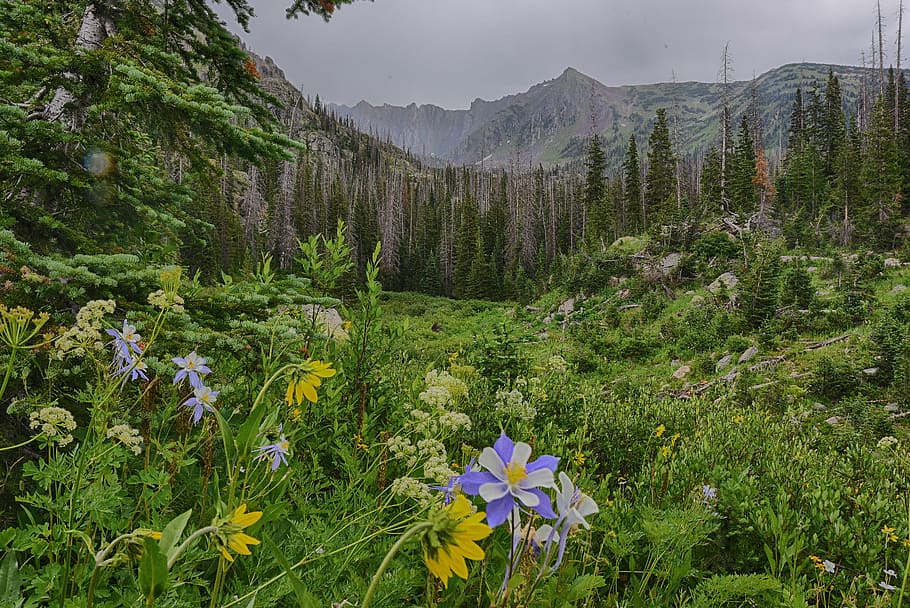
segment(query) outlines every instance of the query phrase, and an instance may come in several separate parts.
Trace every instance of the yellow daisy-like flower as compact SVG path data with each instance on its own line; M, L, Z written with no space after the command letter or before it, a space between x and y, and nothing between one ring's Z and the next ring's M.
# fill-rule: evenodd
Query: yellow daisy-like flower
M655 429L654 436L659 438L663 435L666 430L665 426L662 424Z
M438 518L433 527L423 538L424 559L429 571L436 577L440 579L446 589L452 572L464 580L469 576L465 559L478 560L484 559L485 554L482 548L474 542L487 537L492 533L492 529L482 521L485 517L485 512L473 512L471 505L463 495L458 495L448 506L439 511Z
M318 397L316 389L322 385L322 379L331 377L336 374L336 370L331 368L332 363L316 360L309 360L299 365L293 375L286 392L286 401L290 407L295 403L301 405L304 398L313 403L317 403Z
M220 528L215 535L221 555L228 561L232 562L235 560L228 550L229 549L240 555L251 555L248 545L260 545L259 540L244 533L244 529L256 523L262 516L262 511L246 512L246 504L242 504L228 517L217 520L212 523Z

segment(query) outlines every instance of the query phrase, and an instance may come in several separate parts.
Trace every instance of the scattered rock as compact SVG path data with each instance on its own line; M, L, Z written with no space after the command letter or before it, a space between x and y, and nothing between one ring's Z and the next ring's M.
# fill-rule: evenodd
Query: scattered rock
M679 359L673 359L671 362L671 366L674 367L679 367L681 364L682 366L682 361Z
M897 412L900 410L899 406L895 403L890 403L892 404L888 404L883 407L884 411L891 412Z
M689 290L685 292L685 295L690 296L695 295L695 291L693 290Z
M678 368L673 374L673 378L678 379L682 379L691 372L691 366L685 365Z
M715 372L719 372L726 368L731 364L732 360L732 355L726 355L716 362L715 367Z
M553 317L552 315L548 315L544 317L542 321L544 324L548 324L552 322L553 321Z
M869 368L863 369L863 374L867 375L868 376L874 376L879 372L879 368L877 367L871 367Z
M907 286L902 284L897 284L891 289L891 293L899 293L903 291L907 290Z
M708 290L713 294L719 293L722 291L732 291L737 285L739 281L737 277L732 272L725 272L719 276L708 286Z
M901 266L901 261L896 258L886 258L883 262L883 266L886 268L897 268Z
M627 289L623 289L619 291L616 293L618 299L623 300L629 298L631 294L631 290Z
M301 308L304 317L314 321L315 326L324 336L338 340L347 340L349 336L344 323L338 311L333 308L325 308L318 304L305 304Z
M752 359L758 352L758 348L754 346L751 346L742 353L739 358L738 361L739 364L745 363Z
M528 312L537 313L535 312L540 312L540 308L535 306L530 305L526 305L524 309Z
M557 309L557 313L561 313L565 315L571 314L575 309L575 297L568 299L561 304Z
M832 293L830 289L821 288L816 291L816 295L820 297L823 297L828 296Z
M721 378L722 381L729 384L736 380L738 376L738 370L735 366L729 373Z
M816 266L809 266L806 268L806 272L811 273L819 272L818 271L818 267Z
M816 402L812 404L812 409L816 411L827 411L828 407L823 404L819 402Z
M682 259L682 253L671 253L661 259L659 263L659 271L665 276L670 274L678 268Z
M825 420L826 423L830 426L834 426L840 424L841 420L843 419L839 416L832 416Z
M547 331L542 331L538 333L538 336L539 340L544 341L548 339L549 335Z
M697 307L703 306L705 302L705 298L703 296L699 295L694 295L691 300L691 304L694 306L699 306Z
M833 258L829 257L819 256L810 256L808 259L813 262L824 262L831 263L833 262Z

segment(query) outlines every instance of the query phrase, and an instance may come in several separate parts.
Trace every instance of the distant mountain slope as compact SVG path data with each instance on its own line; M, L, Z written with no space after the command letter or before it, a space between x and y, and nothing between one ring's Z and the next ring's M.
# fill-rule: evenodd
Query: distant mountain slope
M433 105L373 106L363 101L354 106L329 105L338 116L351 118L361 130L385 138L419 156L431 157L458 164L504 166L516 161L522 165L553 164L582 158L585 140L591 132L592 105L597 129L603 137L609 159L616 161L624 155L630 133L635 133L641 148L648 138L657 108L665 107L674 126L678 149L685 154L704 150L719 139L721 84L689 82L610 87L569 67L557 78L532 86L528 91L492 101L476 99L468 110L447 110ZM752 81L736 81L727 85L734 130L755 95L762 113L763 143L772 154L785 142L794 89L823 88L830 68L840 79L846 107L853 108L861 91L863 78L873 79L871 70L855 67L803 63L786 65L763 74Z

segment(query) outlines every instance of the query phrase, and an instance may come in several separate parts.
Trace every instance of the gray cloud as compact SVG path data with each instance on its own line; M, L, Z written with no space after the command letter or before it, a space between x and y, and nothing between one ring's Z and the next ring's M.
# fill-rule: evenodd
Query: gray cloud
M874 0L546 0L379 0L343 6L328 24L314 17L288 21L284 18L285 0L252 0L257 15L244 39L255 52L271 56L294 83L326 100L351 104L363 99L375 104L433 103L448 108L465 108L474 98L495 99L559 75L569 65L609 85L648 83L676 80L716 81L724 45L729 41L735 79L749 79L781 64L803 61L859 65L864 52L868 64L876 12ZM895 59L898 0L882 0L885 23L886 65Z

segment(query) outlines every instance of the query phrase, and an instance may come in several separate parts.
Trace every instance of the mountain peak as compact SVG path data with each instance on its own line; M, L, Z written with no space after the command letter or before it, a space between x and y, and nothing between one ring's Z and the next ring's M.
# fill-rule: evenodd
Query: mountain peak
M576 80L593 81L593 78L582 73L573 67L569 66L563 72L560 76L559 79Z

